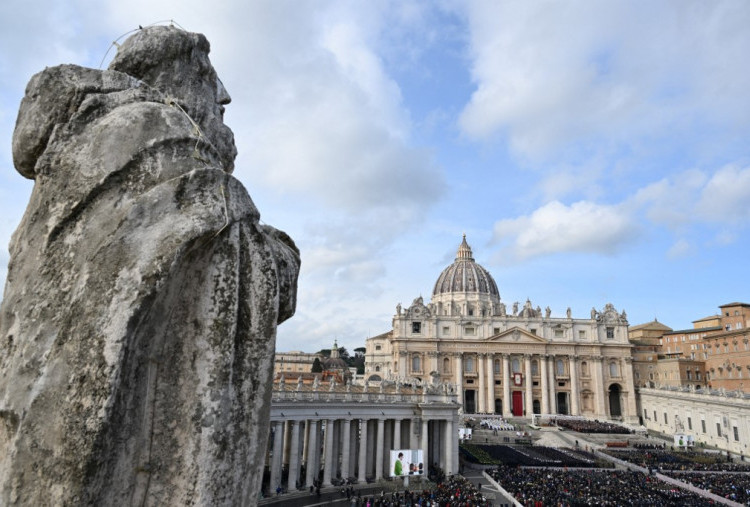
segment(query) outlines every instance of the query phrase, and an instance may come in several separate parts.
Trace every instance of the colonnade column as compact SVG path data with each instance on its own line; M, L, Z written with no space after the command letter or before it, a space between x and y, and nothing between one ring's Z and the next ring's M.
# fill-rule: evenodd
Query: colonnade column
M503 363L502 364L502 370L503 378L502 382L503 386L503 398L502 402L503 406L503 417L508 418L512 415L511 411L510 388L510 375L509 358L508 354L503 353L502 356Z
M299 451L300 421L294 420L291 424L291 439L290 452L289 467L287 488L289 492L297 489L297 481L299 469Z
M308 435L308 445L306 465L306 477L305 486L308 487L313 485L313 481L317 479L317 456L319 452L318 437L318 421L308 419L307 424L309 426Z
M486 367L485 367L487 379L487 386L486 390L487 402L487 413L495 413L495 405L494 382L494 372L493 353L487 353L486 358Z
M326 420L325 439L325 455L324 457L325 461L324 465L323 486L331 486L331 474L333 466L332 462L333 460L333 442L335 434L334 428L335 424L335 420L331 419Z
M365 419L361 419L359 424L360 428L359 455L358 464L358 482L362 483L366 482L366 468L367 446L368 435L367 426L368 421Z
M270 491L275 492L276 488L281 485L281 478L282 458L284 434L284 421L276 421L274 424L274 432L273 451L270 474Z
M393 445L394 449L401 449L401 419L394 419L394 428Z
M571 409L570 411L571 415L580 415L579 406L579 396L577 368L577 356L571 355L569 358L570 378L571 386Z
M378 419L377 424L376 451L376 462L375 479L377 480L382 478L383 472L383 464L384 442L384 427L385 419Z
M342 456L341 475L344 480L349 477L350 458L351 428L351 420L346 418L343 422L343 443Z
M541 410L543 414L549 414L549 398L548 375L548 356L544 354L540 356L540 372L541 380L540 384L541 388Z
M463 407L463 399L464 401L463 392L463 360L462 353L458 352L454 356L455 367L457 388L458 402L461 407Z
M427 419L423 419L422 422L421 447L423 450L423 472L426 477L428 475L429 465L429 426L429 422Z
M531 363L531 357L528 353L524 355L525 377L525 407L526 417L532 418L533 414L533 393L532 389L533 385Z
M486 413L486 384L485 365L484 358L485 354L479 353L477 356L477 362L478 386L478 406L477 408L479 413Z
M448 418L445 422L445 436L444 440L445 450L445 460L444 469L446 476L448 476L454 473L453 466L453 451L457 441L457 436L453 426L453 420Z

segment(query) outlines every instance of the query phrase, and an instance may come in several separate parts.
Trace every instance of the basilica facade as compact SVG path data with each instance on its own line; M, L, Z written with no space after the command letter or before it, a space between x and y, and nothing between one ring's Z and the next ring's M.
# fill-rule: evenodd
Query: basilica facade
M366 380L422 384L447 384L455 390L464 413L499 414L505 417L530 417L534 414L578 415L595 418L637 422L637 416L633 377L631 345L628 339L628 322L624 311L619 313L612 304L592 309L588 318L573 318L569 307L565 317L553 317L549 307L543 310L528 300L521 306L517 302L508 307L502 300L495 281L487 270L477 263L464 235L454 262L439 275L428 304L419 296L407 308L397 305L390 332L367 339L365 374Z

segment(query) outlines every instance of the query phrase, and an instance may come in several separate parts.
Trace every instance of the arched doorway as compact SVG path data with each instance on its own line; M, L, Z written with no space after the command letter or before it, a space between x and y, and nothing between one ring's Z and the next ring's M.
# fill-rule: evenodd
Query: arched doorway
M495 404L495 413L498 414L502 414L503 412L502 399L498 398L495 400L494 406Z
M609 411L611 417L618 417L622 416L621 407L621 389L619 384L612 384L609 389Z

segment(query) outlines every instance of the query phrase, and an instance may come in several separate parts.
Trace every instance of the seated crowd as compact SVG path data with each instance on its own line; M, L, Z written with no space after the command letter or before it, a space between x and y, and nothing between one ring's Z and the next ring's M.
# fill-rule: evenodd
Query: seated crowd
M630 505L641 506L664 505L696 506L713 504L699 496L638 472L614 470L571 471L501 466L491 472L492 477L511 495L522 505L531 507L544 506L579 506L594 505L611 506Z
M628 434L633 433L633 431L623 426L617 424L595 420L571 419L557 419L553 421L557 426L578 432L585 433L623 434Z
M643 449L617 450L607 449L606 453L619 459L651 469L664 470L703 471L739 471L750 472L750 463L729 461L723 455L714 453L712 454L694 451L675 451L668 449Z
M384 507L409 506L426 506L455 507L474 506L481 507L493 505L477 489L471 482L460 476L453 476L429 490L396 492L388 494L382 492L378 495L353 498L352 504L357 506Z
M515 426L502 419L484 419L480 421L480 428L487 429L495 431L514 431L516 430Z
M463 456L470 461L481 462L478 457L488 457L492 459L492 463L500 463L512 466L590 468L601 466L601 462L594 455L582 451L567 449L559 449L542 446L524 446L514 447L503 445L491 445L465 444L460 447Z
M750 474L739 473L679 473L671 472L669 475L674 478L688 483L722 497L745 505L750 505Z

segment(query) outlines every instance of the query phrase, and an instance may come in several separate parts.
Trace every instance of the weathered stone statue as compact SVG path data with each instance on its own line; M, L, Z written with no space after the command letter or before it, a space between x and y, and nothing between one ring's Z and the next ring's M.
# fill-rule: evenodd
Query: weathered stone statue
M0 315L0 505L252 505L258 496L266 441L276 326L294 313L300 254L288 235L259 223L259 214L247 192L231 174L236 151L231 131L223 123L224 106L230 100L210 63L206 37L169 27L154 27L139 31L124 43L107 71L64 65L47 69L32 77L21 105L13 140L14 165L22 175L35 180L31 201L10 245L11 260Z

